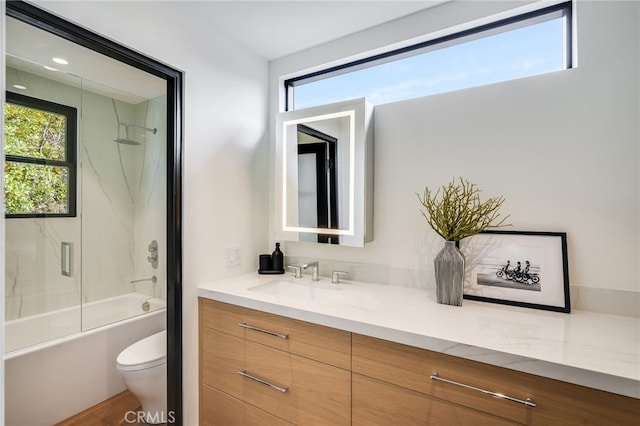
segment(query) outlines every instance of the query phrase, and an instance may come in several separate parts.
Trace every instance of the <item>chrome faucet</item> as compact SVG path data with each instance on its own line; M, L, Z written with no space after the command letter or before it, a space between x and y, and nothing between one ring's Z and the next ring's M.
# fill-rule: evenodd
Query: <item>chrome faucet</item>
M332 283L334 284L338 284L341 282L340 279L340 275L345 275L349 273L345 271L333 271L332 276Z
M311 280L314 281L319 281L319 263L316 261L307 263L301 265L303 269L307 269L309 267L313 268L312 269L312 275Z
M298 279L302 278L302 266L298 265L287 265L287 269L293 269L295 274L294 277Z
M141 279L130 281L130 284L132 284L140 282L150 281L155 284L156 282L157 284L157 279L156 275L151 276L153 277Z

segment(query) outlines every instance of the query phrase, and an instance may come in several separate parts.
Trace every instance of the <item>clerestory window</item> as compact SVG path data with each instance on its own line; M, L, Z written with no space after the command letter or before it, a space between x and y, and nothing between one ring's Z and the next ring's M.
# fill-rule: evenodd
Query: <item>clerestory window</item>
M421 43L309 74L285 80L286 110L293 110L356 98L366 97L369 102L376 105L537 75L572 68L571 37L571 2L566 2Z
M4 109L5 164L4 177L5 214L7 218L44 217L54 216L71 217L76 216L76 160L77 110L71 107L7 91Z

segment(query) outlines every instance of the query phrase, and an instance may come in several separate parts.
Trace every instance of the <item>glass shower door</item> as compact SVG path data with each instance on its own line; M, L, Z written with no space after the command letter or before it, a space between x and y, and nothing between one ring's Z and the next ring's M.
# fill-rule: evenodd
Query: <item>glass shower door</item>
M6 74L7 100L5 106L4 136L5 172L5 283L5 353L14 351L78 332L81 328L81 265L80 258L81 226L77 184L80 168L77 158L79 115L82 103L81 78L54 70L50 65L31 61L11 53L20 50L13 43L16 37L7 38ZM7 30L19 34L24 24L7 18ZM52 73L59 74L55 79L49 78Z
M5 123L5 157L6 260L5 353L165 308L166 292L166 169L167 165L166 126L166 81L150 74L91 51L76 52L77 46L11 18L7 18L6 86L8 90ZM63 57L51 58L51 52L68 52L70 61L66 65ZM81 71L100 70L90 78ZM83 68L80 58L92 66Z

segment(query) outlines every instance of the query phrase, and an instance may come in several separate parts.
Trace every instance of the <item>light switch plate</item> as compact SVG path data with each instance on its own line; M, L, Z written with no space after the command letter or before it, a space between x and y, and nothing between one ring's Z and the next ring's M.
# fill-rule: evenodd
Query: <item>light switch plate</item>
M240 265L241 261L241 248L238 244L234 246L230 246L225 248L225 266L230 267Z

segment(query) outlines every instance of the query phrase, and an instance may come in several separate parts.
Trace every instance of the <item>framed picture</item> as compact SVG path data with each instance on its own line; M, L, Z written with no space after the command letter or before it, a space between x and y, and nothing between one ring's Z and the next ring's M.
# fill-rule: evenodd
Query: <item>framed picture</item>
M570 312L570 301L567 254L566 233L546 232L486 231L461 240L459 248L465 257L465 275L464 298L468 299L568 313Z

